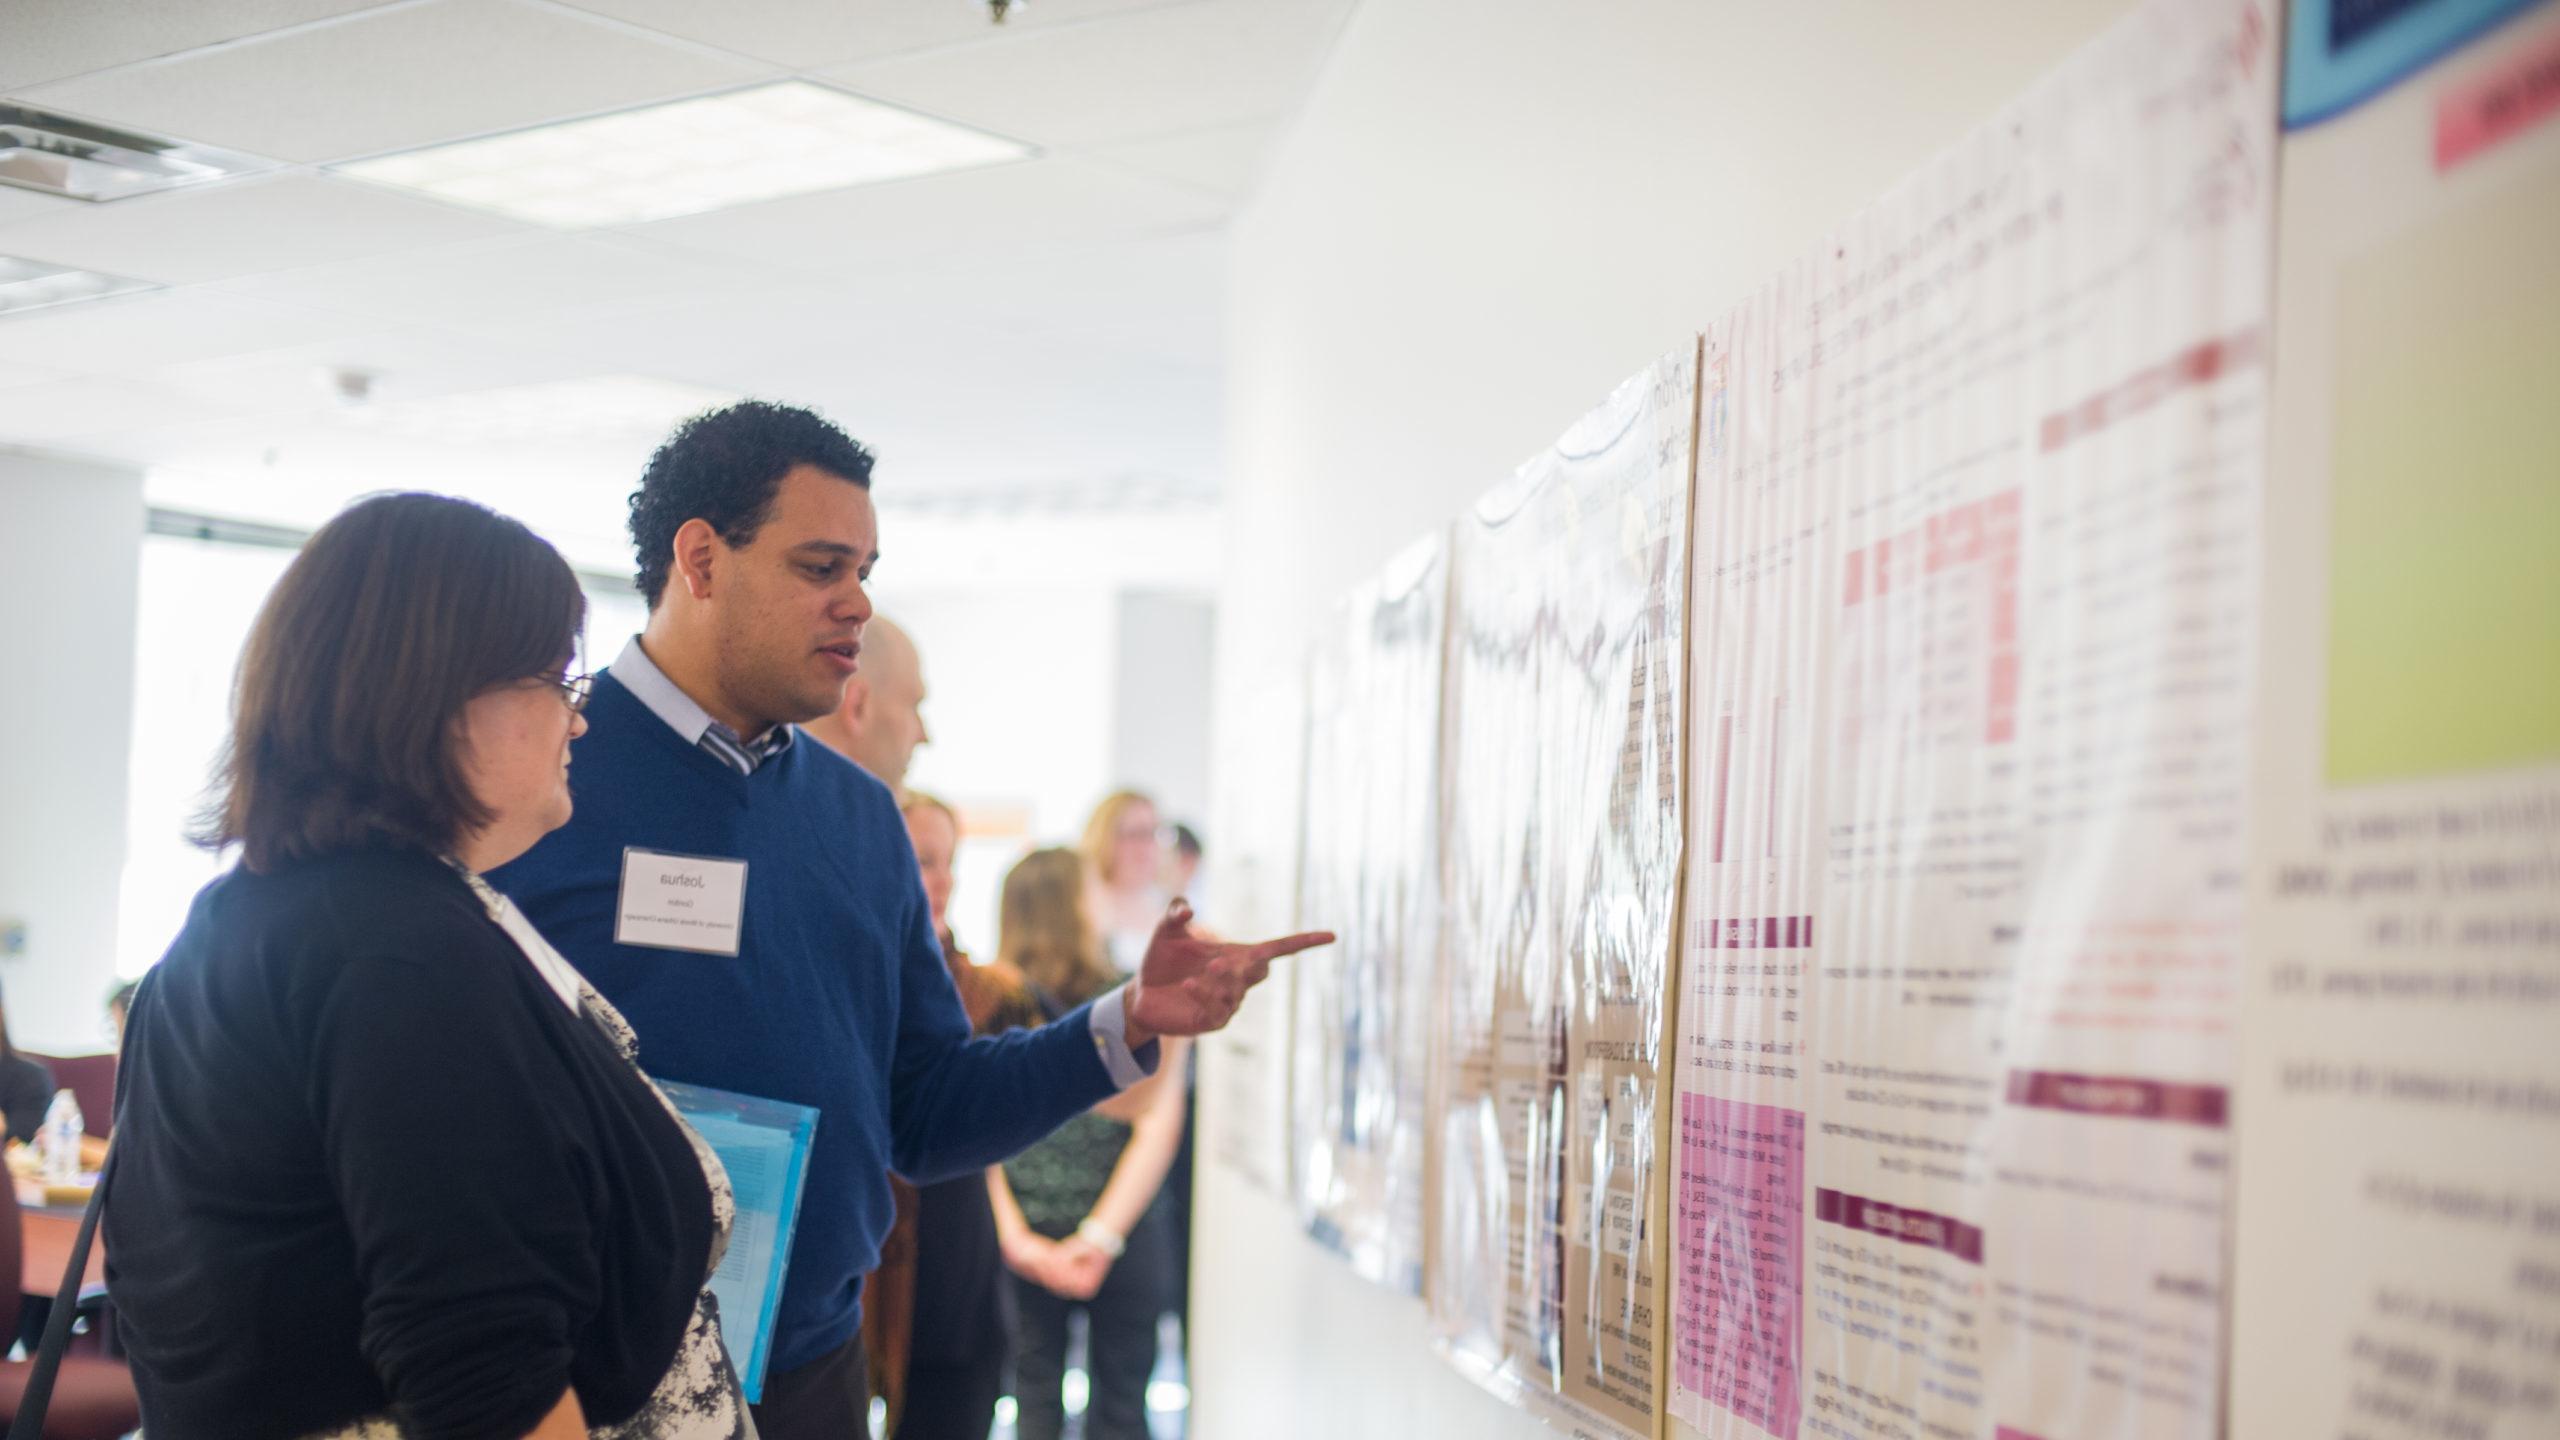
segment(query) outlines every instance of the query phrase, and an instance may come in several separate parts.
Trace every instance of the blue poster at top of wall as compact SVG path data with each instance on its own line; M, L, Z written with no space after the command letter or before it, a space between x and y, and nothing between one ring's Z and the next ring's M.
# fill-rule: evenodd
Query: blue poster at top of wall
M2284 76L2283 121L2287 130L2304 128L2347 112L2514 14L2530 7L2536 0L2292 0Z

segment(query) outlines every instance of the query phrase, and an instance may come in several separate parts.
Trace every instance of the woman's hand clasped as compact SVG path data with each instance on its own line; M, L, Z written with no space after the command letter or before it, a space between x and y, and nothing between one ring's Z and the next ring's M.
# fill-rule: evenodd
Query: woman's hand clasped
M1000 1243L1002 1257L1011 1272L1067 1300L1092 1299L1110 1270L1113 1258L1091 1242L1075 1235L1056 1241L1032 1232L1006 1237Z

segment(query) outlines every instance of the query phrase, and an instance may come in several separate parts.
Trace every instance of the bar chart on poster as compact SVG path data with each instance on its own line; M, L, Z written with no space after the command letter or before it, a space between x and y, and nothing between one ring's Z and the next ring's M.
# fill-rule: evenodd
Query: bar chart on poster
M2250 0L2148 4L1999 116L1870 207L1705 334L1691 626L1697 745L1675 1081L1670 1413L1707 1436L2213 1436L2219 1433L2229 1100L2244 901L2241 878L2276 92L2272 17Z

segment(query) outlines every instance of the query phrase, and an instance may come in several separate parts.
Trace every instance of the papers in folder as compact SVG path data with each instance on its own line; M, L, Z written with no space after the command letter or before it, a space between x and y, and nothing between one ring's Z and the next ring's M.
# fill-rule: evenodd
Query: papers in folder
M758 1402L818 1112L811 1107L663 1080L659 1087L723 1162L735 1194L737 1216L725 1255L708 1285L718 1303L725 1340L747 1400Z

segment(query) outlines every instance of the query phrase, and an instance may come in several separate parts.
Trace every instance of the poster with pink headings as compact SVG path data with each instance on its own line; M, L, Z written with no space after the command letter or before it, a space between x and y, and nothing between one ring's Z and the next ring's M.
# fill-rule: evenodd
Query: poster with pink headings
M2216 1438L2223 1420L2230 1156L2265 414L2277 41L2267 0L2153 0L1825 240L1705 333L1695 502L1688 874L1671 1108L1672 1226L1666 1365L1673 1433L1717 1437Z

